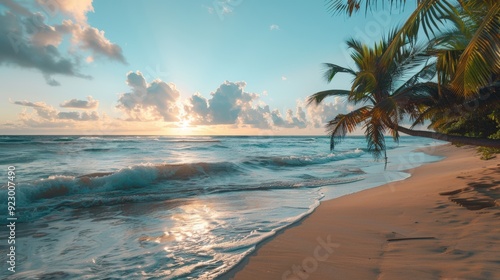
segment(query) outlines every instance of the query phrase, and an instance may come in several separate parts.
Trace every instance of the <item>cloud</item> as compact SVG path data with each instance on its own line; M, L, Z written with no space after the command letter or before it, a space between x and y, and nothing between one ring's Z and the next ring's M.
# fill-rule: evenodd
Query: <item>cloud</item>
M212 7L204 7L207 9L208 13L213 14L214 12L214 8Z
M209 124L208 117L207 117L210 112L208 105L208 100L204 97L199 94L200 93L196 93L190 97L188 101L189 106L188 104L185 108L185 110L189 116L191 124Z
M31 15L31 12L27 9L14 1L10 0L2 0L0 4L2 4L9 9L17 14L21 14L22 15L27 16Z
M91 111L93 112L59 112L57 115L58 119L70 120L79 121L95 121L99 120L99 116L97 112L95 111Z
M272 31L276 31L280 30L280 27L278 25L274 24L273 24L271 25L270 25L269 29Z
M95 109L99 106L99 101L92 98L94 97L88 95L87 100L82 100L72 99L64 102L60 104L60 107L67 108L87 109Z
M257 108L250 108L245 110L241 112L240 119L242 124L250 125L251 127L263 129L267 129L271 128L271 123L270 125L269 118L271 113L268 105L266 105L262 107L260 106L255 107Z
M185 109L186 114L192 124L215 125L236 125L238 124L249 125L256 128L269 128L268 114L270 114L269 106L265 105L261 106L256 106L252 103L259 98L259 94L245 92L246 82L232 82L226 81L217 89L211 93L211 98L207 99L198 93L191 96Z
M302 107L298 106L295 115L291 109L287 110L285 119L278 110L273 110L271 113L271 117L274 125L278 127L289 128L306 128L308 124L306 118L306 114Z
M212 97L208 102L210 111L208 116L211 122L215 124L233 124L244 107L249 107L248 103L252 101L256 95L244 92L246 84L245 82L239 82L233 83L226 81L215 92L211 93Z
M81 1L61 0L37 0L38 5L45 10L32 12L27 8L10 0L0 1L0 6L7 7L0 14L0 65L13 66L40 70L48 85L55 86L60 84L51 76L62 75L91 79L90 75L81 74L81 56L86 52L90 52L92 57L99 56L127 64L121 48L107 39L103 31L88 25L86 21L86 13L93 10L91 1L85 0ZM45 12L53 17L59 12L63 15L70 16L75 19L76 23L71 20L65 20L60 24L50 25L46 23L46 16L41 12ZM65 35L70 35L72 47L68 49L63 42ZM50 13L57 10L55 14Z
M29 16L20 19L23 21L26 34L29 36L30 42L32 44L39 47L46 46L50 45L57 46L62 42L62 35L67 31L57 26L53 26L45 24L46 19L41 13L38 12L30 14ZM19 34L22 34L22 31L19 31Z
M180 123L185 121L193 126L202 126L200 132L210 128L204 126L224 126L230 135L232 129L246 128L279 130L284 129L312 129L311 132L316 133L316 129L323 127L326 123L340 113L347 113L355 108L345 105L345 101L339 97L333 98L331 102L325 102L319 105L306 106L306 100L297 100L295 109L284 109L284 115L277 108L271 108L260 99L260 95L245 91L247 85L244 81L236 82L225 81L207 98L199 93L195 93L185 100L180 100L180 95L174 84L164 82L158 79L148 82L140 71L126 73L126 84L130 87L130 91L119 95L116 108L124 113L125 118L109 120L104 113L99 114L96 110L99 102L88 95L87 100L71 99L63 102L59 105L64 108L84 109L86 111L60 111L44 102L20 101L11 101L11 103L29 108L24 110L20 115L20 128L25 127L38 128L79 128L91 131L102 131L100 127L107 131L145 131L153 129L178 128ZM219 132L221 128L213 128Z
M90 77L80 73L78 69L78 60L74 58L65 57L61 55L58 49L53 45L40 45L32 44L25 36L25 29L26 22L22 22L19 17L9 12L0 15L0 65L13 65L25 68L34 68L40 70L44 76L48 84L53 85L59 84L51 78L52 75L57 74L79 77L84 78ZM41 30L47 30L43 26Z
M38 108L42 108L48 105L42 102L38 102L22 101L14 101L13 104L24 106Z
M96 28L89 26L84 26L74 23L70 20L65 20L63 24L55 27L61 33L68 33L72 34L72 39L73 43L83 50L87 50L93 52L93 57L100 56L121 62L125 64L127 63L125 58L123 55L121 47L110 42L105 36L105 32Z
M250 126L254 128L267 129L293 128L298 129L315 128L319 128L323 126L330 120L334 118L337 114L346 112L353 109L344 105L342 98L336 98L331 102L325 102L317 106L313 105L307 106L305 100L297 100L295 110L290 109L286 109L284 115L277 109L271 109L270 106L261 101L259 94L245 92L246 82L232 82L226 81L211 93L211 97L207 99L199 93L195 93L188 99L184 108L184 114L183 118L188 120L192 125L232 125L236 127L243 126ZM142 83L141 79L136 83ZM266 95L270 94L266 90Z
M214 0L211 6L202 6L207 9L208 13L213 14L217 14L220 20L224 19L225 15L232 13L235 7L236 7L242 3L242 0Z
M127 115L127 120L142 121L147 121L162 120L166 122L172 122L179 121L179 107L177 103L180 95L174 84L168 84L160 80L155 80L148 84L140 71L127 73L127 78L126 83L131 88L131 92L121 94L118 100L117 108Z
M100 119L99 115L96 111L86 112L78 112L74 111L66 112L61 112L57 110L53 107L43 102L18 101L14 101L13 104L20 105L26 107L30 107L34 109L34 113L22 112L20 118L22 122L29 126L43 125L44 127L49 126L61 126L59 125L62 121L66 126L68 123L64 121L96 121Z
M217 14L221 15L228 14L233 12L233 8L238 4L237 1L233 0L214 0L212 4L213 7L209 7L208 9L209 13L217 12Z
M346 106L345 98L339 97L334 97L332 102L324 102L318 105L311 104L310 106L307 106L307 113L310 117L310 123L313 127L318 128L323 126L329 121L335 118L336 115L348 113L354 109L352 106Z
M286 76L282 76L281 79L282 81L286 81L287 79L287 77Z
M57 118L57 114L58 114L57 110L43 102L18 101L14 101L13 104L19 105L27 107L33 107L35 111L38 116L39 117L45 120L53 120Z
M92 4L93 0L77 0L79 1L71 0L55 0L57 1L49 0L36 0L36 3L48 14L52 17L56 16L59 13L69 16L75 19L78 23L83 24L87 24L87 18L86 14L89 12L94 12Z

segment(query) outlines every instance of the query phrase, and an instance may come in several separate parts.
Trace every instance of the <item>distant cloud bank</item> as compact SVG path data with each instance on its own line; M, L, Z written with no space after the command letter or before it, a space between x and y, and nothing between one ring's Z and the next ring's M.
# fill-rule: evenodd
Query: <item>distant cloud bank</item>
M261 99L261 95L246 91L247 83L243 81L234 82L226 81L206 97L200 93L195 93L183 99L175 84L165 82L159 79L148 81L140 71L127 72L125 82L131 90L119 94L117 99L115 108L121 113L122 117L110 119L104 118L105 114L97 112L99 101L88 95L86 100L74 99L63 101L59 106L63 108L79 109L85 111L60 111L44 102L20 101L10 101L14 104L33 109L22 111L19 119L26 127L70 127L79 123L91 121L100 125L99 122L107 122L109 127L130 127L126 123L158 124L163 123L167 127L179 127L183 123L187 123L192 127L225 126L229 129L240 128L247 128L271 130L320 128L337 114L346 112L353 109L345 106L342 98L334 98L332 102L325 102L318 106L306 106L305 100L296 100L296 108L272 108ZM266 92L266 97L273 94Z

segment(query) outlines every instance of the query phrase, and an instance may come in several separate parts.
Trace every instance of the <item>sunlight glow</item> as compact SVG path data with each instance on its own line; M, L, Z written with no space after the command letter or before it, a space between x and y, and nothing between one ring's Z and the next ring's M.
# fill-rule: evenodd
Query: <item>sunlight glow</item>
M184 120L180 122L180 125L183 130L186 130L190 128L190 125L188 120Z

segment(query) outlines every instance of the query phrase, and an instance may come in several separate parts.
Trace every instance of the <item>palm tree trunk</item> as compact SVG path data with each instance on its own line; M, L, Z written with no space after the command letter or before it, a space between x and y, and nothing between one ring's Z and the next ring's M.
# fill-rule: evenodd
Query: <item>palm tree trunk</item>
M414 136L429 138L435 139L443 141L463 144L467 145L480 146L495 148L500 148L500 140L481 138L468 137L464 136L449 135L431 131L412 130L404 127L398 126L397 129L398 131L409 135Z
M387 150L388 149L384 148L384 153L385 161L384 170L387 170L388 157L387 156Z

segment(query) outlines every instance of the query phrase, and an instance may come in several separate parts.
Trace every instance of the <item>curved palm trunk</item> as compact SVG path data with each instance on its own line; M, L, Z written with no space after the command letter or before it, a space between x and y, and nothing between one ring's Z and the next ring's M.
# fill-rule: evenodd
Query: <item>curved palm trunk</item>
M400 132L413 136L431 138L444 141L463 144L467 145L480 146L495 148L500 148L500 140L491 139L483 138L476 138L463 136L449 135L431 131L412 130L404 127L398 126L397 129Z

